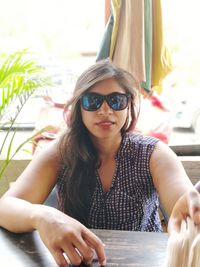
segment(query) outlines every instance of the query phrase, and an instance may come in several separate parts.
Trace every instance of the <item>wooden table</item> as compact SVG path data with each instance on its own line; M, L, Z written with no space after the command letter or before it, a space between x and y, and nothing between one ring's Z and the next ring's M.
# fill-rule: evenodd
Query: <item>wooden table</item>
M99 230L93 230L102 240L106 244L107 266L140 267L162 267L165 260L166 246L168 237L166 233L155 233L133 232L121 231ZM5 267L56 267L55 261L40 239L37 231L26 234L14 234L0 228L0 266ZM95 258L91 266L94 267L100 266ZM85 266L83 263L81 266Z

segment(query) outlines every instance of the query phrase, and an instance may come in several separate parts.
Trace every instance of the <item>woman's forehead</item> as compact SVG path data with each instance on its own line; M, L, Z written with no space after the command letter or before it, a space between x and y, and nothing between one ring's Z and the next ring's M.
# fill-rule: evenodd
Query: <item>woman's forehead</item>
M125 91L119 84L115 79L107 79L102 81L101 81L96 84L91 88L90 87L89 92L94 92L104 94L108 94L114 92L119 92L124 93Z

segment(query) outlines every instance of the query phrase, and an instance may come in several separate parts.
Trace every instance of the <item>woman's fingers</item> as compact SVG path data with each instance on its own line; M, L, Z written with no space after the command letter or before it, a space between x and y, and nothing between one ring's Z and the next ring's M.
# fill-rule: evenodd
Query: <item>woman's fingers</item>
M83 262L87 264L91 264L92 261L95 253L96 253L99 262L101 266L104 266L106 262L105 261L105 257L104 246L101 240L94 234L89 230L87 228L83 227L82 231L78 234L71 233L70 235L60 238L58 243L58 239L56 243L49 246L48 247L54 258L58 266L68 266L68 262L76 266L78 266ZM66 258L63 254L64 252L67 257ZM67 263L67 258L69 259Z
M198 191L191 191L187 196L187 200L189 208L189 214L192 219L193 219L195 224L200 224L200 193L199 195Z
M99 262L101 266L105 266L106 262L105 249L104 250L105 245L102 242L96 235L86 228L85 229L82 234L82 236L86 243L92 248L93 248L96 253Z
M83 257L77 248L72 245L71 243L67 242L65 242L62 247L63 252L64 252L69 259L70 263L76 266L79 266L83 260Z
M61 249L53 249L49 248L49 250L58 266L61 267L68 267L69 265L67 259L64 257L63 252Z
M86 264L91 264L92 261L94 256L94 250L82 237L82 235L75 243L74 241L74 245L78 250L79 252L82 257L82 261Z
M181 219L180 218L176 218L172 216L170 216L170 217L167 230L169 234L170 232L170 235L173 231L178 232L180 231L181 221Z
M46 246L50 251L59 266L69 266L67 265L70 261L74 265L80 265L82 261L86 263L91 263L93 258L94 254L96 254L101 265L105 265L105 255L104 246L101 240L93 233L83 225L81 223L57 210L47 208L47 216L43 216L37 228L40 234L40 236Z
M193 190L179 198L174 207L171 215L170 218L168 226L168 231L170 234L173 230L179 232L180 230L181 222L187 218L188 216L191 217L195 224L199 224L200 226L200 195L197 190Z
M83 260L83 256L79 253L78 249L74 247L71 243L67 242L64 242L61 246L57 248L55 247L50 247L49 250L54 258L59 267L68 267L70 263L76 266L79 266Z

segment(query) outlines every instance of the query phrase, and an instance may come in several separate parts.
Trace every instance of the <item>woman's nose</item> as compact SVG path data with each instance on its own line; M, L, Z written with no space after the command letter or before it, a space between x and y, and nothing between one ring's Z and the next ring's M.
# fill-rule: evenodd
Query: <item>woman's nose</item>
M105 100L104 100L101 106L98 110L98 114L109 114L113 113L113 110L112 109Z

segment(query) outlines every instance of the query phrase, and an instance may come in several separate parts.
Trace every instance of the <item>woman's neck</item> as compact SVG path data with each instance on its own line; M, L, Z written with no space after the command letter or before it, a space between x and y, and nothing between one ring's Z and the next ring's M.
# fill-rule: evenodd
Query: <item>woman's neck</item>
M104 139L97 139L93 140L96 148L97 148L99 155L100 159L113 158L115 157L119 149L121 143L122 137L123 136L119 135L117 136L112 138Z

